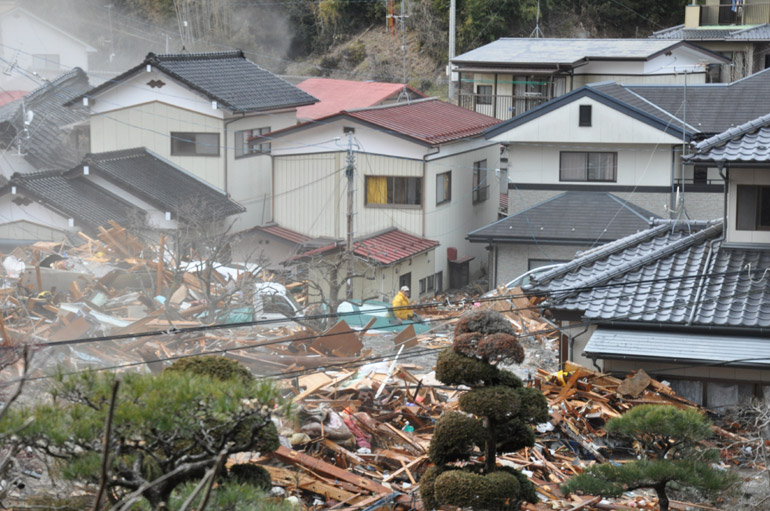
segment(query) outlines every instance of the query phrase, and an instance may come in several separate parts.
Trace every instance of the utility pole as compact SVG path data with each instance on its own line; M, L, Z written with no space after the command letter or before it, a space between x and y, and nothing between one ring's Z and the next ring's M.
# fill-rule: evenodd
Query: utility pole
M448 52L449 60L447 68L447 73L449 80L449 86L448 95L450 101L454 101L456 97L455 82L454 82L452 65L451 61L455 57L456 45L456 0L450 0L449 23L449 47Z
M348 150L346 171L347 181L347 226L346 249L348 258L347 267L346 290L346 296L348 300L352 300L352 289L353 261L354 261L353 254L354 250L353 243L353 231L354 183L354 178L355 162L353 150L353 136L354 132L351 128L348 132Z

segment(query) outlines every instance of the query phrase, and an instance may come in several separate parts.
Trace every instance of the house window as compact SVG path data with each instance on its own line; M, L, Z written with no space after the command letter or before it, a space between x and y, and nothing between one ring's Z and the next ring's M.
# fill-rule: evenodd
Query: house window
M35 54L31 57L33 57L32 67L36 69L45 69L56 70L60 69L60 56L57 54Z
M702 166L695 166L693 173L693 184L708 184L708 167Z
M438 272L434 274L419 280L419 288L420 294L431 293L437 293L442 291L443 279L443 272Z
M417 206L421 205L422 193L422 178L416 177L380 176L366 176L365 180L366 184L366 205L410 205Z
M760 230L770 230L770 186L739 185L737 188L737 204L736 229L753 231Z
M399 289L405 286L410 288L411 290L411 273L406 273L404 274L399 276Z
M611 152L569 152L565 151L560 153L560 181L616 182L617 162L617 153Z
M487 174L488 172L486 160L481 160L473 163L473 178L472 199L474 204L486 201L488 197L489 187L487 179Z
M579 105L579 127L588 127L592 126L592 105Z
M271 143L266 141L264 135L271 131L270 126L256 129L235 131L235 158L258 154L269 154L271 151Z
M171 155L182 156L219 156L219 133L173 132L171 132Z
M492 103L493 85L477 85L476 105L491 105Z
M437 175L436 178L436 205L439 205L451 201L451 170Z

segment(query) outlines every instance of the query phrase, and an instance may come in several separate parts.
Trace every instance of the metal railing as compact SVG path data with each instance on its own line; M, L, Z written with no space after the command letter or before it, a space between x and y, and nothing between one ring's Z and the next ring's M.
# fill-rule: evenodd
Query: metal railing
M470 93L459 93L458 105L467 109L503 120L507 120L515 116L525 112L547 101L552 98L540 94L522 95L489 95Z
M737 7L734 11L732 3L716 5L705 5L700 7L700 26L717 25L748 25L770 23L770 2L764 3L749 3L744 1L744 5Z
M709 178L705 179L701 178L695 178L689 177L684 179L680 178L674 178L674 186L681 186L682 184L689 185L724 185L724 180L720 178Z

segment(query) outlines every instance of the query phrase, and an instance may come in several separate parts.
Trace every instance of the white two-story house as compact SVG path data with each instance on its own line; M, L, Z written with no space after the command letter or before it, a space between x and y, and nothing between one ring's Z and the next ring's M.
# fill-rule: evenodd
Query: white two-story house
M296 107L315 103L316 99L294 86L246 59L241 51L219 53L157 55L149 53L143 62L67 103L88 105L91 130L91 153L99 153L143 147L189 172L229 195L247 210L236 219L234 230L260 225L270 220L271 202L271 145L269 139L261 139L260 135L296 124Z

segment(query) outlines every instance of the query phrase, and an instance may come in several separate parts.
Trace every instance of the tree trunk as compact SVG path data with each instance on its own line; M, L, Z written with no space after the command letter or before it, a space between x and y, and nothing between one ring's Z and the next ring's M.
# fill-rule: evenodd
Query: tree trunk
M669 511L669 500L666 494L666 483L662 483L655 486L654 485L654 489L658 497L659 503L659 507L660 511Z
M488 416L487 421L487 427L488 437L485 448L485 469L487 473L491 473L495 471L496 465L496 443L497 445L496 423L494 419Z

